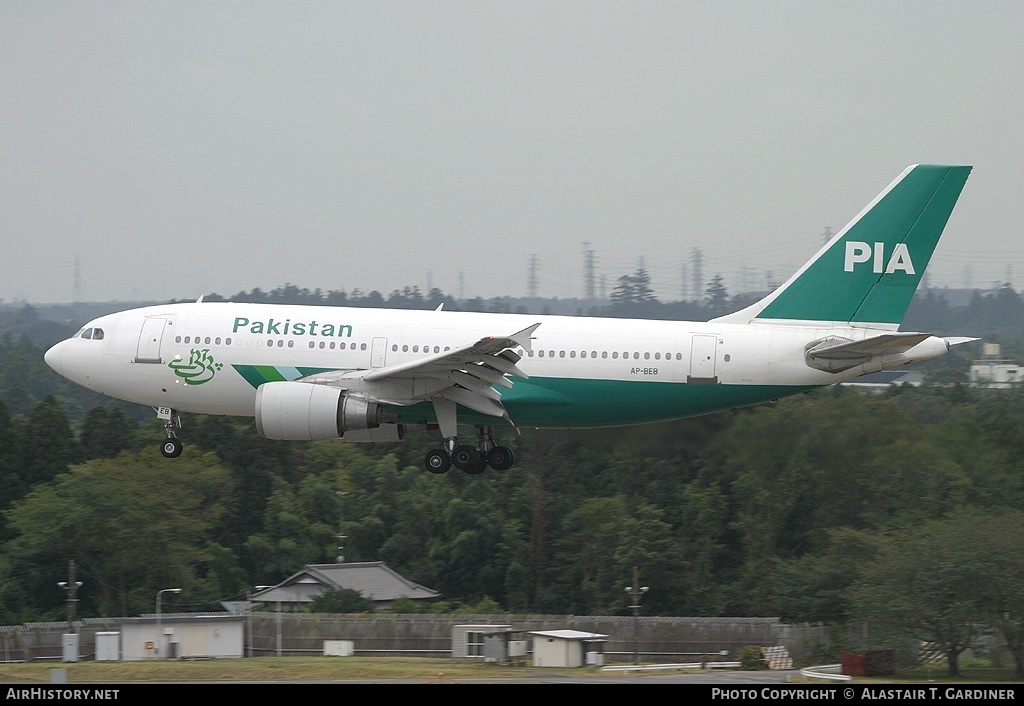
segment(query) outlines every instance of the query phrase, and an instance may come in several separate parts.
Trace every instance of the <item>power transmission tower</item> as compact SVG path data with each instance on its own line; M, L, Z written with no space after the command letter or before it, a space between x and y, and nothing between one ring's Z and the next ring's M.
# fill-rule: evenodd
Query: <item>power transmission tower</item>
M596 297L595 282L595 275L594 252L590 247L590 242L586 240L583 244L584 248L584 279L585 289L584 296L587 301L594 301Z
M527 285L528 296L531 298L536 298L538 293L538 284L539 258L537 254L531 254L529 259Z
M702 274L703 256L702 251L698 248L693 248L691 258L693 267L693 292L692 301L700 302L703 298L702 285Z
M81 284L80 261L80 257L76 254L74 261L73 286L73 290L72 303L78 303L81 299Z

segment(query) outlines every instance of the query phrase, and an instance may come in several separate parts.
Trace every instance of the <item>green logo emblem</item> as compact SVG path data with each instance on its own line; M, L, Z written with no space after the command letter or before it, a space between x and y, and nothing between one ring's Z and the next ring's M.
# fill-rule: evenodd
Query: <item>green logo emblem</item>
M216 362L208 349L192 349L187 363L182 360L176 360L168 364L170 368L189 385L199 385L207 382L213 378L216 372L223 367L223 363Z

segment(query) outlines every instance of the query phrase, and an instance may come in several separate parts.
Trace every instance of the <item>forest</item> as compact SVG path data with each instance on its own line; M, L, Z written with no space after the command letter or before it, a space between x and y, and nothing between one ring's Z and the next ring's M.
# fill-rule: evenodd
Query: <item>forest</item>
M974 346L926 366L926 385L871 395L842 386L743 410L643 427L574 431L504 430L501 437L519 459L511 471L436 476L422 471L422 455L437 442L429 433L395 444L275 442L259 438L250 419L185 416L186 451L171 461L157 451L164 431L147 409L116 403L64 382L42 363L46 345L74 331L81 321L49 318L28 305L0 308L0 624L64 619L68 561L78 567L80 617L149 613L157 589L180 585L179 610L217 610L221 601L240 600L256 585L275 584L308 563L334 562L340 550L346 561L384 561L404 576L443 593L435 611L478 609L575 614L629 614L625 591L635 566L649 591L643 599L643 615L770 616L793 622L857 625L869 620L875 641L909 636L938 644L955 670L958 655L985 631L1001 634L1024 672L1024 390L976 390L963 384ZM929 293L917 297L904 328L982 336L1013 358L1024 335L1024 304L1009 286L976 296L960 309ZM638 314L661 304L621 296L604 315ZM709 314L710 301L692 307Z

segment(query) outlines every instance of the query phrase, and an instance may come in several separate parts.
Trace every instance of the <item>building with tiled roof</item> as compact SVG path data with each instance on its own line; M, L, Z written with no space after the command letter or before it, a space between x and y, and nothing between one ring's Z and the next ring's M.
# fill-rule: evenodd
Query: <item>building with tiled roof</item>
M439 597L440 593L405 578L382 562L354 562L345 563L308 565L279 584L255 593L251 600L268 604L280 605L283 610L301 610L321 594L336 590L349 589L358 592L363 598L373 601L378 608L389 608L394 600L404 597L416 601L430 601Z

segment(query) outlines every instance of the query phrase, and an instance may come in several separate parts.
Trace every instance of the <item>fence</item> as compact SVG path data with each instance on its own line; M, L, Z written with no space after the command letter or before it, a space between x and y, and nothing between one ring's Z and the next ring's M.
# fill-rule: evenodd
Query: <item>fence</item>
M452 628L456 625L510 625L519 632L566 629L609 635L605 647L606 662L632 661L635 652L641 661L682 661L725 652L734 657L742 647L752 645L766 646L783 644L794 628L784 625L774 618L710 618L483 614L321 614L257 612L251 615L251 633L246 629L246 655L261 656L277 654L279 647L282 655L307 656L322 655L324 640L352 640L357 655L451 657ZM58 660L62 657L62 634L70 631L67 621L0 627L0 661ZM95 633L119 630L120 618L93 618L77 622L81 659L95 658ZM814 641L806 632L800 632L800 651Z

